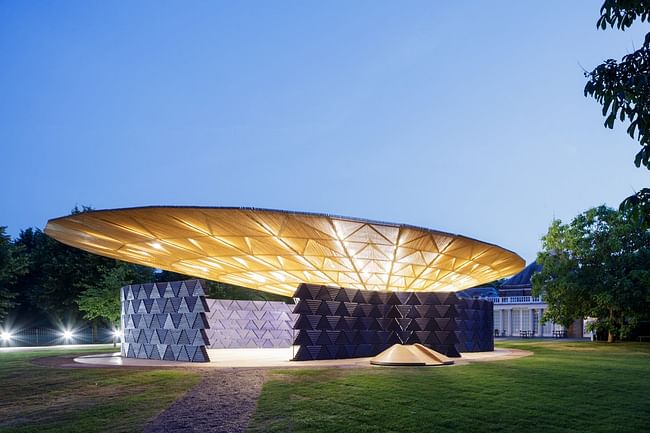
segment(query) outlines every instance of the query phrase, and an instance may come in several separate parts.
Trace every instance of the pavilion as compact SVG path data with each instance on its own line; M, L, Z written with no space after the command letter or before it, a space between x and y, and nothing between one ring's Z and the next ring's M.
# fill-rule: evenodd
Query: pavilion
M459 299L454 292L516 274L524 267L524 260L516 254L499 246L459 235L413 226L322 214L247 208L161 206L84 212L50 220L45 229L46 234L68 245L93 253L138 264L296 298L293 343L300 347L294 359L328 359L375 355L394 344L419 344L452 357L463 351L491 350L493 346L493 324L491 303L473 299ZM197 284L178 282L162 288L147 283L123 288L123 327L132 340L133 351L123 355L145 358L202 360L203 347L212 345L208 337L211 327L206 317L210 308ZM274 307L268 306L249 315L269 318ZM269 328L246 331L268 331L264 336L278 330ZM242 321L263 323L262 319L236 319Z

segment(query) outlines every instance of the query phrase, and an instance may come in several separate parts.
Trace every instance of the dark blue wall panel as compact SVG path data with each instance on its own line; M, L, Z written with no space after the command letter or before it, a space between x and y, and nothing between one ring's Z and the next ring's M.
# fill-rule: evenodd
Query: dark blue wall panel
M208 341L205 331L208 327L205 313L207 309L204 296L204 290L200 281L196 280L174 282L141 284L126 286L121 289L123 342L121 348L122 356L132 358L193 362L209 362L206 348Z
M493 350L492 320L492 302L460 299L452 292L425 293L417 292L374 292L343 288L301 284L294 296L300 299L293 312L299 315L294 328L298 331L293 344L301 346L295 356L294 360L310 360L374 356L396 343L407 344L420 343L450 357L459 357L461 352Z

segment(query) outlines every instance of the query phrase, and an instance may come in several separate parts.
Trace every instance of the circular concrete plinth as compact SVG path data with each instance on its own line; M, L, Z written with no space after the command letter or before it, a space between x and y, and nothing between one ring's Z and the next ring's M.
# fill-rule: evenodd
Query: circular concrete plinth
M170 367L219 368L312 368L326 367L349 368L370 367L370 358L358 358L314 361L291 361L294 351L290 348L276 348L266 349L253 348L249 349L219 349L207 350L211 361L204 363L195 363L124 358L119 353L81 356L73 360L80 365L91 367L134 367L147 368ZM514 349L497 349L491 352L483 352L463 353L460 358L453 358L455 366L475 362L485 362L512 359L532 355L532 352Z

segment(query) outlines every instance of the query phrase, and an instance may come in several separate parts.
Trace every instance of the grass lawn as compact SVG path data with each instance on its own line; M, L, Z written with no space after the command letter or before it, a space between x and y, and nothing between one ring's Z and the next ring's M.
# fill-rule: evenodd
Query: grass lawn
M178 369L141 370L121 368L105 369L83 368L70 369L41 367L29 363L32 358L83 353L83 350L76 349L67 351L51 351L0 353L0 433L19 432L49 433L58 432L72 433L111 432L139 432L148 420L167 407L179 396L198 382L199 373ZM100 352L95 348L92 353Z
M497 344L501 347L519 348L534 351L534 356L512 360L451 367L342 369L296 370L275 371L265 385L248 432L480 432L650 432L650 344L627 344L511 341Z

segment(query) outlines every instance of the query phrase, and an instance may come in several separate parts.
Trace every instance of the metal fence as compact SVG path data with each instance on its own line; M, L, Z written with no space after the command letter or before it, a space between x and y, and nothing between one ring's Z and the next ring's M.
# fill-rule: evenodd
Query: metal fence
M9 334L10 339L0 339L0 347L6 347L10 346L14 347L27 346L46 346L70 344L84 344L107 343L112 343L114 338L112 330L108 329L97 329L95 336L91 327L74 329L70 331L71 335L67 335L61 330L50 328L28 328L12 330Z

